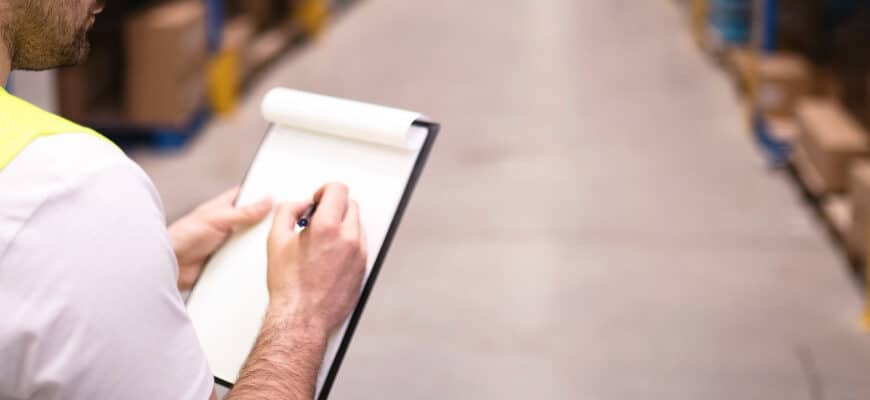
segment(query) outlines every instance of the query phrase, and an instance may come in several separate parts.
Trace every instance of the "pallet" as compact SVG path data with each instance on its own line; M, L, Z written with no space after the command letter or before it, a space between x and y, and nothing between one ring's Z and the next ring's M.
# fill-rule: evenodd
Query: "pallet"
M852 226L852 208L851 201L848 195L844 194L831 194L823 199L821 203L822 212L838 237L845 244L846 238Z
M792 143L786 140L773 130L770 125L760 113L756 111L752 111L752 128L753 136L771 166L777 168L786 166L789 162L790 157L792 153Z
M134 124L124 120L110 121L102 121L84 124L101 133L126 151L136 148L147 147L163 151L170 151L179 150L198 134L211 115L210 111L206 108L202 108L191 117L188 122L180 126L169 126Z
M851 200L846 194L838 193L823 193L819 194L812 191L801 176L794 163L790 163L785 167L796 186L801 192L808 206L812 209L827 231L833 243L840 247L840 251L851 270L857 281L861 280L863 265L861 259L851 251L846 241L846 237L851 226Z

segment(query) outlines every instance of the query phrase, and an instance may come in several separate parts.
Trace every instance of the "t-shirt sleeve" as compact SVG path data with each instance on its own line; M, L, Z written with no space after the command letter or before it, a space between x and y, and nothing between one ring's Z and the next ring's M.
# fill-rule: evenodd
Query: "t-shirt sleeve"
M0 313L5 319L0 328L0 398L49 399L208 399L213 389L213 379L176 286L177 267L166 229L161 206L151 183L140 169L126 157L118 157L45 199L22 226L0 257Z

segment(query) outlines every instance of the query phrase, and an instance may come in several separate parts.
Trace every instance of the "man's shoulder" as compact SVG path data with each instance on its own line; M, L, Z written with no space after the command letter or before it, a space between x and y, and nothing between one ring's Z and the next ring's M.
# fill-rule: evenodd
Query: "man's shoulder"
M37 139L0 173L0 313L6 317L0 326L0 398L30 398L31 393L54 393L65 399L105 398L118 399L148 398L185 399L206 399L212 388L212 378L176 286L178 269L154 188L139 167L102 138L85 135L63 134Z
M32 142L17 155L0 173L0 178L15 179L15 178L44 183L65 183L69 185L73 185L93 174L107 168L126 168L135 167L134 163L119 149L111 143L95 135L72 132L42 136Z
M162 206L155 189L145 173L119 149L108 141L93 135L73 133L64 133L41 137L31 143L0 172L0 187L4 188L0 197L0 255L17 233L40 209L48 206L63 207L71 214L81 212L75 206L77 198L97 192L105 196L111 195L119 207L127 203L123 199L128 196L145 197L162 216Z
M0 198L0 202L31 200L41 201L59 193L87 188L87 181L107 172L130 183L135 183L157 196L150 180L142 169L114 144L98 136L79 133L63 133L40 137L31 143L4 168L0 172L0 187L9 188Z

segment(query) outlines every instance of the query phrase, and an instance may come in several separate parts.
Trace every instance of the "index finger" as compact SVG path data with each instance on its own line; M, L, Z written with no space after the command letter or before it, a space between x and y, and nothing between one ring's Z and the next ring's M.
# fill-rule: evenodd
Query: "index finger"
M241 187L237 186L222 193L216 197L208 201L206 204L211 205L221 205L219 206L228 205L232 205L237 198Z
M348 189L346 185L338 183L330 183L320 188L314 195L314 202L317 203L317 210L312 218L312 223L338 225L344 220L348 205Z

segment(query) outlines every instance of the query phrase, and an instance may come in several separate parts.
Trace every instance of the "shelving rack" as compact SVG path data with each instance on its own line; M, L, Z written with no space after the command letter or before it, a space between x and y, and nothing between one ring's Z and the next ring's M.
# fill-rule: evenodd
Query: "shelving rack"
M810 189L800 177L791 161L792 148L790 144L774 136L761 111L751 99L747 108L752 135L758 146L771 166L786 171L835 241L842 248L842 252L851 265L856 280L865 291L870 287L870 256L865 256L863 262L848 251L842 229L831 213L826 212L827 206L837 202L849 202L842 194L837 195L821 196ZM794 39L789 34L791 28L785 27L789 17L782 17L788 4L787 0L754 0L752 35L750 40L751 46L742 49L751 52L753 62L759 57L769 56L795 46ZM869 5L865 0L821 0L813 5L824 15L820 18L819 36L816 40L831 41L831 34L839 26L855 16L860 7ZM717 33L709 15L698 16L698 10L709 12L713 10L712 5L715 0L692 0L692 30L701 47L721 62L724 58L720 56L729 50L715 47L729 44L716 39ZM751 80L752 89L747 92L754 93L758 88L758 74L755 67L739 81L745 84L745 80ZM867 303L862 318L864 327L870 332L870 295L865 296ZM814 54L817 48L804 55L819 58L815 61L829 61L824 53ZM805 51L814 46L824 48L833 44L824 41L808 47ZM698 26L703 23L707 23L708 33Z
M177 126L166 126L155 124L137 124L120 118L107 120L77 121L94 128L118 143L125 148L142 145L165 150L179 149L189 142L204 125L215 114L212 102L207 102L184 123ZM204 2L206 13L206 36L208 52L210 58L209 63L215 62L219 57L222 46L222 36L227 14L224 0L198 0ZM357 0L295 0L304 5L316 4L333 15L342 11ZM303 41L312 33L310 29L296 29L286 31L285 43L275 49L277 55L289 48L291 44ZM155 2L151 0L128 0L118 3L138 7L145 7ZM209 81L207 87L218 86L224 83L216 81L222 77L208 74ZM15 92L14 73L6 87L11 93Z

